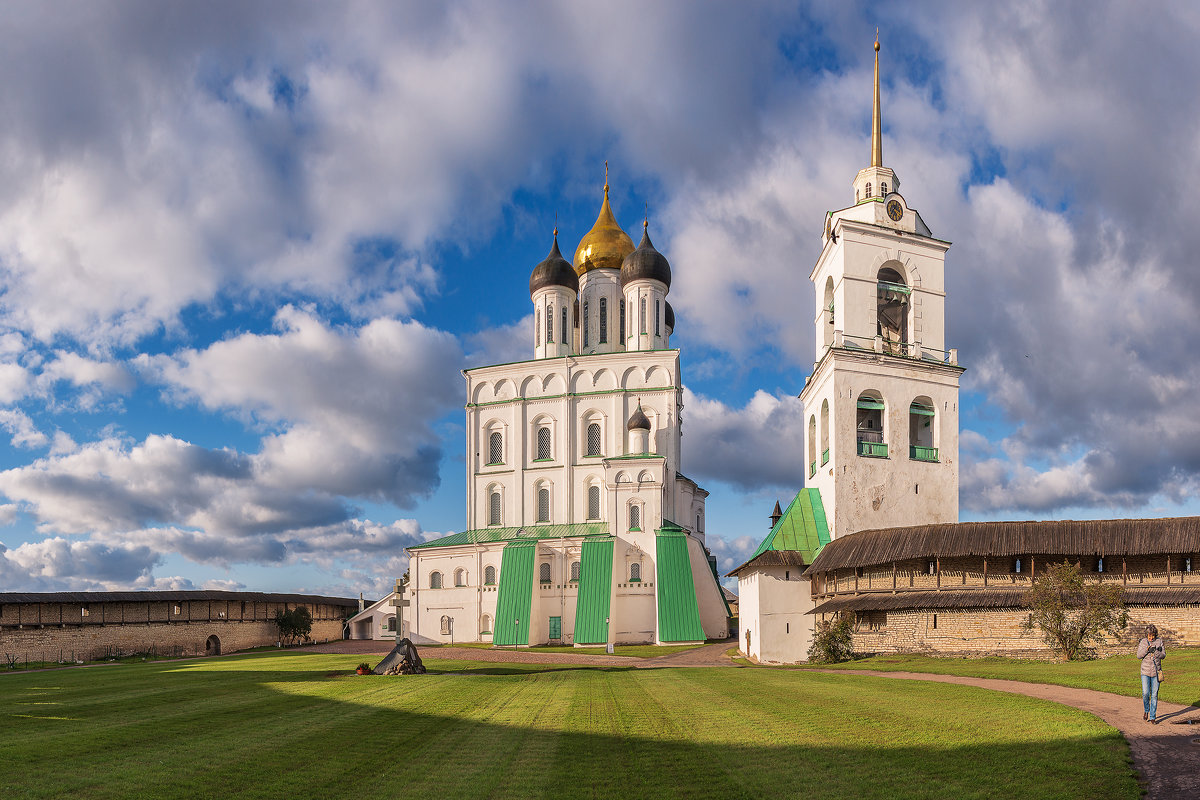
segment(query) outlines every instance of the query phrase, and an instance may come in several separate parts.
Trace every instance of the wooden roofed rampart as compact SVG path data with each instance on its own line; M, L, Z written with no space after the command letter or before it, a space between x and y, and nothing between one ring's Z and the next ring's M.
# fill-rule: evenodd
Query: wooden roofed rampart
M805 574L931 557L984 556L1018 556L1032 554L1059 554L1113 556L1200 553L1200 517L1074 521L977 522L947 523L863 531L839 537L825 545Z

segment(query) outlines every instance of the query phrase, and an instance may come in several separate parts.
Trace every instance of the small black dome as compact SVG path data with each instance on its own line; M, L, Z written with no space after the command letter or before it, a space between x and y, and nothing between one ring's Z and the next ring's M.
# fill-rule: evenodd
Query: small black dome
M648 431L652 428L649 420L642 410L639 400L638 406L629 419L627 425L627 430L630 431L640 429Z
M668 330L673 330L675 326L675 314L669 302L664 302L665 308L665 325Z
M622 287L633 281L643 279L651 279L660 281L669 288L671 281L671 270L667 259L653 247L644 223L644 233L641 242L637 248L624 259L621 269L621 279Z
M533 269L530 277L529 288L531 296L540 289L550 286L560 286L565 287L577 293L579 288L579 280L572 265L561 254L558 246L556 229L552 249L549 255Z

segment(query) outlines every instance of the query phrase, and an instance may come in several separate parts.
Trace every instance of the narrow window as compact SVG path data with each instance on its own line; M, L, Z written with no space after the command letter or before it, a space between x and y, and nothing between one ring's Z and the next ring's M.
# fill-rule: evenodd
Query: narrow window
M561 342L564 344L568 343L568 311L566 307L563 307L561 311Z
M429 585L430 589L442 589L442 574L436 571L430 574Z
M588 520L596 520L600 519L600 488L597 486L592 486L588 488Z
M497 465L503 463L503 438L502 433L498 431L493 431L489 437L489 465Z
M655 302L655 336L659 336L660 332L661 302L657 300Z
M624 343L626 336L626 306L625 301L622 297L619 302L619 338L620 342Z
M881 182L880 188L881 196L886 196L888 193L888 184L885 182Z
M598 343L603 344L607 343L607 298L600 298L599 303L599 336Z
M538 491L538 522L550 522L550 493L548 488L540 488Z
M641 563L632 563L630 566L630 582L640 582L641 578Z
M539 426L537 433L537 453L536 458L539 460L547 460L551 459L551 432L549 426Z
M494 566L490 565L485 568L484 574L485 578L485 585L494 585L496 581L496 571Z
M501 494L497 491L493 491L490 496L489 507L489 519L488 524L496 526L501 524Z
M630 506L629 511L629 526L631 530L641 530L640 517L640 506L635 504Z
M702 521L699 512L696 517L696 531L701 533Z
M785 633L786 633L790 634L790 623L785 623Z
M933 616L932 625L933 629L937 629L938 625L938 620L936 612Z
M582 326L583 345L585 348L589 346L589 305L587 300L583 303Z
M539 344L539 340L541 325L540 309L535 309L535 347Z
M572 561L570 568L570 580L576 582L580 581L581 562L577 561Z
M790 579L790 570L785 570L785 581L791 580Z
M539 581L542 583L551 583L551 566L548 562L544 562L540 565L539 572Z
M546 343L554 343L553 329L554 325L554 315L553 304L550 304L547 309L546 326Z
M867 182L865 189L865 194L868 199L872 196L872 184Z
M601 426L597 423L590 423L587 428L586 436L587 456L596 456L601 454Z
M640 299L640 334L647 334L646 305L646 299L644 295Z

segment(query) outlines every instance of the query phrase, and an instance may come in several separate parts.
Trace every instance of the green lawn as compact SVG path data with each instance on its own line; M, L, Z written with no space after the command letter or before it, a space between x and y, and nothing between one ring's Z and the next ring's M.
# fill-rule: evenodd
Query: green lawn
M1016 680L1092 689L1141 698L1138 658L1131 655L1088 661L1066 662L1051 662L996 658L973 659L943 658L904 654L888 654L835 665L811 666L815 668L855 670L906 671ZM1169 649L1162 665L1166 678L1160 687L1159 699L1182 704L1200 706L1200 648Z
M0 798L131 797L362 798L547 797L720 798L957 798L988 797L1137 798L1139 794L1121 735L1087 714L1046 702L966 687L788 670L581 668L573 665L493 664L440 660L430 664L439 674L391 678L350 674L360 657L282 652L186 662L158 662L0 675Z
M641 658L655 658L680 652L696 649L705 645L701 644L669 645L649 645L614 645L614 656ZM536 653L556 653L605 655L605 649L603 645L596 647L577 648L573 646L559 646L539 645L520 649L525 652ZM435 651L441 647L460 647L476 649L511 649L506 647L497 647L487 643L475 643L432 645L423 645L419 647L420 651L430 650Z

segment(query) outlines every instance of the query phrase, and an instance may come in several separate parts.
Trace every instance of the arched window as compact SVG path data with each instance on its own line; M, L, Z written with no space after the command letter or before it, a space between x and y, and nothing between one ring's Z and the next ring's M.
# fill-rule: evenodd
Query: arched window
M696 531L701 533L702 527L702 517L700 513L697 513L696 518Z
M630 582L640 582L641 578L641 565L639 562L635 562L630 565Z
M630 530L641 530L641 509L639 505L635 503L630 505L629 510L629 526Z
M550 522L550 492L548 488L543 487L538 489L537 502L537 521L544 523Z
M535 347L539 344L539 340L541 325L540 309L535 309Z
M570 567L570 580L577 583L580 579L581 565L581 561L572 561Z
M824 291L823 309L827 319L827 324L823 326L823 346L830 347L833 343L833 335L835 328L835 304L834 285L831 277L827 279Z
M626 339L626 304L623 298L619 302L619 332L620 342L624 343Z
M435 571L430 574L429 579L429 589L442 589L442 573Z
M859 396L857 403L857 422L856 429L857 449L858 455L886 458L888 454L884 436L885 403L877 394L870 392Z
M879 270L877 280L877 334L882 337L884 344L884 352L894 355L907 355L908 329L908 322L911 288L905 284L904 278L894 269L886 267Z
M538 427L537 432L537 439L536 460L548 460L552 458L551 451L551 431L549 426L543 425Z
M911 403L909 411L909 428L910 458L913 460L938 462L938 452L935 446L934 431L935 408L931 400L926 397L919 397Z
M589 305L588 301L584 301L582 308L582 329L583 347L589 347Z
M452 621L450 617L444 614L440 619L440 631L441 635L451 635L452 631Z
M593 422L588 424L586 431L586 455L591 456L601 455L601 426L597 423Z
M829 419L829 404L827 399L822 402L820 428L821 426L821 453L820 464L823 466L829 462L830 458L829 429L830 424Z
M602 297L599 301L599 336L598 343L601 344L607 343L607 299Z
M640 299L640 312L639 316L640 320L640 334L647 334L646 296L642 296Z
M810 415L808 427L808 455L809 467L808 474L810 478L815 476L816 468L817 429L815 415Z
M885 182L881 182L880 188L881 196L886 196L888 193L888 184Z
M549 304L547 308L546 325L546 343L554 343L553 329L554 325L554 313L553 304Z
M661 328L660 324L661 316L661 302L657 299L655 302L655 319L654 332L655 336L659 336Z
M561 342L564 344L568 343L568 331L569 327L568 322L568 311L566 307L563 307L561 311Z
M483 614L481 618L481 629L480 631L481 635L492 635L492 620L491 616L487 614Z
M544 562L540 565L539 572L539 581L542 583L551 583L551 566L549 562Z
M455 570L454 577L454 582L456 587L462 587L466 585L466 571L460 568Z
M868 182L865 187L865 194L867 198L872 197L872 184Z
M503 442L503 434L499 431L492 431L489 436L489 458L488 465L496 465L503 464L504 457Z
M600 519L600 486L593 486L588 487L588 513L587 518L590 520L596 520Z
M494 585L496 581L496 570L494 566L489 565L484 569L485 585Z
M494 526L502 525L502 514L501 495L499 491L494 491L490 494L489 501L489 507L488 524Z

